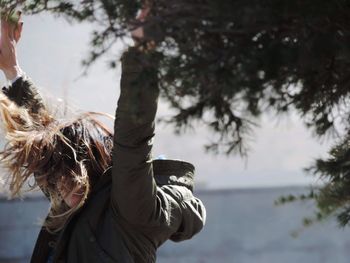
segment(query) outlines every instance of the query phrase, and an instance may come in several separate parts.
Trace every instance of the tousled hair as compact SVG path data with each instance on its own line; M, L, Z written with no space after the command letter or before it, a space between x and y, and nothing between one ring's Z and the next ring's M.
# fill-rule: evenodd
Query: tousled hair
M4 94L0 93L0 115L5 136L7 142L0 154L0 159L7 172L7 179L12 197L20 195L24 190L25 183L30 181L31 175L35 176L35 183L29 187L29 191L39 187L50 198L51 208L44 225L51 232L56 232L62 229L68 217L83 205L87 198L93 183L113 164L111 155L113 144L112 133L103 123L98 120L99 113L90 112L81 114L71 119L57 119L44 107L37 113L30 112L28 108L20 107L10 100ZM65 203L57 188L57 184L63 177L70 192L78 186L82 189L83 197L78 205L72 208L68 207Z

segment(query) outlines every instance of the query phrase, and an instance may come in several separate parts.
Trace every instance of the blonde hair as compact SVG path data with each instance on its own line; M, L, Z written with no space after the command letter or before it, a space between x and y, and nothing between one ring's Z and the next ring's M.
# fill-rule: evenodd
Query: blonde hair
M51 208L45 226L51 232L56 232L62 229L68 217L83 205L88 196L91 186L112 164L111 154L113 145L112 134L110 130L96 118L102 114L90 112L82 114L70 120L57 119L43 106L38 113L33 113L28 109L17 105L7 98L4 94L0 93L0 114L7 143L0 153L0 160L8 172L7 179L12 197L20 195L26 182L34 175L36 184L30 186L30 190L40 187L49 198L51 203ZM83 197L76 207L70 208L66 205L57 188L57 182L63 177L68 179L70 192L78 185L83 189Z

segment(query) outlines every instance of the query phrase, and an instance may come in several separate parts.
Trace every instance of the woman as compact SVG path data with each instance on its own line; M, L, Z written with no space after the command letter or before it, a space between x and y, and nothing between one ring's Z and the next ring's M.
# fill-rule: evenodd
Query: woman
M23 23L12 24L3 19L1 24L0 59L0 68L12 83L0 97L0 111L8 142L2 154L2 160L10 171L10 188L13 195L20 193L23 185L31 174L35 175L36 183L50 199L51 209L40 233L32 257L32 262L155 262L156 249L167 240L179 241L188 239L201 230L205 221L205 209L201 201L192 195L192 179L194 168L190 163L176 161L151 161L152 140L154 133L154 121L157 108L158 93L156 65L150 62L150 57L156 55L151 46L137 45L130 48L122 57L121 93L118 102L114 127L114 135L99 122L93 114L84 114L72 120L61 120L54 117L44 105L34 85L23 73L18 64L16 54L16 42L20 39ZM141 27L131 33L136 40L146 37ZM149 11L142 10L140 17L144 19Z

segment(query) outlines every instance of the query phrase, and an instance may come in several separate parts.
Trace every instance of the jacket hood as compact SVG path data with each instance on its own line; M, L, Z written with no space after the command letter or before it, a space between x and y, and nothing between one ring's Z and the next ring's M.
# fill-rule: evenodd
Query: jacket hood
M157 159L152 161L154 174L155 179L158 186L167 185L177 185L184 186L193 191L194 185L194 181L195 167L191 163L180 160L175 160L169 159L161 160Z
M194 186L194 181L195 167L191 163L180 160L166 159L157 159L152 161L154 176L155 180L158 186L169 185L178 185L186 187L193 192ZM110 185L111 177L111 173L112 169L111 168L105 171L105 176L102 177L93 188L92 193L99 191L103 187Z

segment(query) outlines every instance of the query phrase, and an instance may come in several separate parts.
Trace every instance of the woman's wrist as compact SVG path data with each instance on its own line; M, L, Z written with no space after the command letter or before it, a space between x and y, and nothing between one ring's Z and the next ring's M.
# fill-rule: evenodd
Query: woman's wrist
M22 76L23 72L19 66L15 66L10 68L2 71L4 72L4 73L8 81L9 80L11 81L19 77L20 76Z

